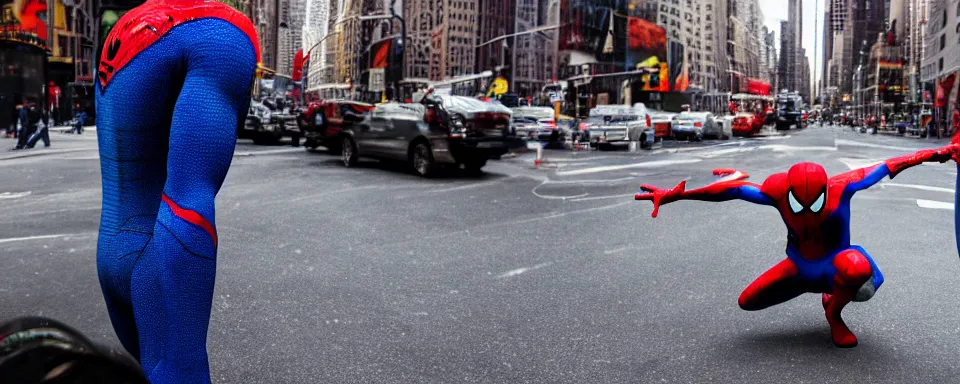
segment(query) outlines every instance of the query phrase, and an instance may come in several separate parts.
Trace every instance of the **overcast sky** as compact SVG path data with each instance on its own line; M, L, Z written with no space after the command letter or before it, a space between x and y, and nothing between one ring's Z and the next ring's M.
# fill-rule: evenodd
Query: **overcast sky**
M822 78L822 58L823 43L822 36L825 7L825 0L797 0L802 2L803 14L803 34L802 45L806 50L811 66L811 77L816 73L816 79ZM764 24L770 29L777 31L777 37L779 42L780 35L779 31L780 21L787 19L787 8L788 0L759 0L760 6L764 16ZM816 22L816 30L813 29Z

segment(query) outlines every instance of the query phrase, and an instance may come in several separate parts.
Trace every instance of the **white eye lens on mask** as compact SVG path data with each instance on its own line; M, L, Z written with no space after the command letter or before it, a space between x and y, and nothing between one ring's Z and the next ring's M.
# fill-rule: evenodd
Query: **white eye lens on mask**
M800 213L804 208L795 197L791 190L788 193L788 202L790 206L791 211L795 214Z
M819 195L819 196L811 206L810 209L813 213L818 213L823 209L825 202L825 192Z

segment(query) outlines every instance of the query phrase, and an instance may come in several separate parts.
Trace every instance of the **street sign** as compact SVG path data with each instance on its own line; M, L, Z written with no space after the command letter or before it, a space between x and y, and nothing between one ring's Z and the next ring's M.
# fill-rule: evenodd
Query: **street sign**
M497 77L493 82L491 89L492 93L497 96L502 95L508 92L509 88L509 84L506 79L501 77Z
M369 71L369 83L368 90L374 92L381 92L385 91L385 68L371 68Z

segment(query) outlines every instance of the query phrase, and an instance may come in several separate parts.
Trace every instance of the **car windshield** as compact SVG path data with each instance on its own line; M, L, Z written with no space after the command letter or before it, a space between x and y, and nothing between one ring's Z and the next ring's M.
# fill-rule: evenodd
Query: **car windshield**
M526 109L518 110L517 113L527 118L530 118L536 120L554 120L554 110L547 108L532 108L530 109Z

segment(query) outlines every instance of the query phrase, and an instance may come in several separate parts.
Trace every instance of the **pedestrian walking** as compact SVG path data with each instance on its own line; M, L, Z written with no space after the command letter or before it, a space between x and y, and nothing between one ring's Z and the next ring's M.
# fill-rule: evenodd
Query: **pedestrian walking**
M29 106L29 102L21 105L18 111L18 115L17 119L19 123L20 127L17 133L17 144L15 148L13 148L17 150L26 148L28 139L32 133L30 127L28 123L27 113Z
M28 119L28 125L30 128L31 133L28 138L26 146L28 148L33 148L39 140L43 141L45 147L50 147L49 130L49 114L38 107L35 102L32 102L27 113Z
M76 114L76 122L72 132L75 132L77 134L82 134L84 125L86 121L86 115L85 111L81 110Z

